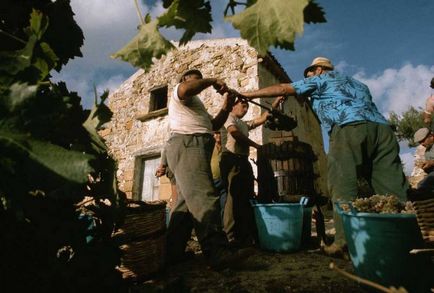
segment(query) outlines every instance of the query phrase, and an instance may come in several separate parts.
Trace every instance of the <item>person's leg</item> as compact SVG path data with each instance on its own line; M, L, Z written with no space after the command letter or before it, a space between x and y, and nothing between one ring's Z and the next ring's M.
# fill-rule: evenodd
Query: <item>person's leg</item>
M183 196L182 192L177 192L177 199L172 209L167 233L167 257L169 263L175 263L183 259L185 255L185 250L187 242L190 238L193 226L193 221L190 213L189 212Z
M234 177L236 177L239 172L235 164L234 159L230 154L224 153L222 155L220 164L222 180L226 191L226 201L224 206L223 219L223 229L226 234L227 240L231 241L235 240L235 232L234 205L236 204L233 192L233 185L232 187Z
M175 175L177 183L178 194L181 194L190 213L194 222L194 227L204 255L208 256L215 250L227 244L225 236L221 229L221 224L219 204L219 199L214 188L212 179L210 163L211 154L213 146L213 138L209 136L176 135L169 140L167 146L167 154L168 164ZM178 145L175 147L171 146Z
M368 124L369 140L368 149L372 163L372 174L371 178L373 187L376 194L385 195L396 195L400 200L405 201L407 198L407 192L409 185L403 171L402 163L399 156L399 146L396 138L390 126L370 122Z
M358 193L357 180L358 176L360 176L366 137L365 123L351 125L347 125L343 127L338 126L334 126L330 138L328 158L328 183L329 191L332 197L333 207L333 215L335 228L336 232L334 245L338 246L342 246L346 243L343 230L342 220L336 211L335 204L338 201L350 201L356 198Z
M242 244L251 245L255 241L257 241L257 230L253 210L249 201L254 198L254 177L252 167L247 158L244 158L239 161L240 172L233 181L232 188L233 188L237 203L234 207L236 239Z

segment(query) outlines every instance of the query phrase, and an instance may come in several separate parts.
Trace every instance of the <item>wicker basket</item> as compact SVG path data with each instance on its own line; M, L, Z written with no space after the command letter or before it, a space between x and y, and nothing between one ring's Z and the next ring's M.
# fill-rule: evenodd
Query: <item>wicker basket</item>
M119 242L122 253L121 264L118 269L122 274L123 278L133 281L142 281L163 269L165 261L165 249L166 209L166 201L161 201L151 202L129 201L127 207L127 213L123 225L113 235Z
M434 199L427 199L429 200L416 201L412 202L416 212L417 221L421 231L423 238L427 244L434 245Z
M151 239L140 241L131 242L120 246L120 248L123 253L121 260L121 264L118 269L122 274L122 278L134 281L142 281L163 269L165 261L165 235L161 235Z

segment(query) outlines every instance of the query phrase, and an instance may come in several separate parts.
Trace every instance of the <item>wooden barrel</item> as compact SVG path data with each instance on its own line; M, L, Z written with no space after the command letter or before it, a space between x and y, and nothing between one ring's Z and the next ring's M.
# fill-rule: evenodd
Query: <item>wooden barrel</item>
M291 141L285 141L280 144L270 143L264 144L259 153L257 162L258 166L258 199L262 202L296 202L303 196L311 196L315 194L314 183L315 177L313 164L316 159L311 146L309 144L296 140Z

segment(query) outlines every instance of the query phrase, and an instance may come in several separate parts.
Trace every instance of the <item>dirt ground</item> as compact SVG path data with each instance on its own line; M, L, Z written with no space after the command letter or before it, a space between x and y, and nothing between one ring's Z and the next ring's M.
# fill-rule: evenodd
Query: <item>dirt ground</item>
M189 243L188 249L195 251L195 256L189 261L168 268L154 279L137 286L133 292L274 292L367 292L358 283L329 268L330 263L334 262L336 266L348 272L353 273L353 269L350 260L333 258L325 255L320 251L320 243L317 239L313 222L312 229L312 238L309 245L304 245L300 251L292 253L280 253L265 251L255 247L255 253L237 267L220 271L214 271L207 267L205 260L202 256L198 243L193 238ZM326 212L326 230L328 235L333 236L334 230L330 212Z

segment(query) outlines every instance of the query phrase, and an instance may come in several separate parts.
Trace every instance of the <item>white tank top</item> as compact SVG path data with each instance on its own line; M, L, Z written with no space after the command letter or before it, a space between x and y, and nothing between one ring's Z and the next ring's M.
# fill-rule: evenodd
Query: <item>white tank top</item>
M178 83L174 88L171 100L169 102L168 113L170 129L171 133L187 134L202 133L207 133L212 134L212 125L211 121L212 117L207 111L204 105L198 96L194 96L190 98L188 103L183 104L179 98L177 93L179 85Z

